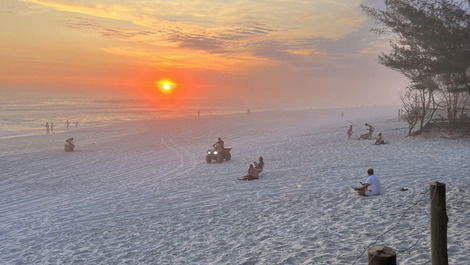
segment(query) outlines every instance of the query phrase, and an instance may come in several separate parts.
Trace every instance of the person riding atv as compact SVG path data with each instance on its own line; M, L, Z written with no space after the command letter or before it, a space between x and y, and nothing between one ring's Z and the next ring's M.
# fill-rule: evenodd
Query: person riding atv
M214 146L213 147L216 149L220 149L220 150L224 149L224 142L219 136L218 139L216 143L212 145Z
M231 159L231 154L230 152L232 148L231 147L227 147L227 149L224 145L224 141L219 137L218 136L218 141L214 144L213 145L213 149L209 149L207 152L206 157L206 162L211 164L212 160L216 160L219 164L225 160L227 161Z
M375 131L375 128L371 125L367 123L365 123L365 126L369 127L368 128L368 133L364 134L363 134L358 138L361 139L372 139L373 132Z
M65 140L64 149L65 152L73 152L75 147L75 146L73 142L74 138L69 138Z

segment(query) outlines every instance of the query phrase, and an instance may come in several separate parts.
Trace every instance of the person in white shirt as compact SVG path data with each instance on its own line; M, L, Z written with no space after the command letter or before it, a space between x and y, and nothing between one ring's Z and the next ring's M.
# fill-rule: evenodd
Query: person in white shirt
M374 170L371 168L367 169L368 177L365 182L366 183L362 183L362 187L356 189L359 195L366 196L371 196L380 195L381 193L381 186L380 181L378 177L374 175Z

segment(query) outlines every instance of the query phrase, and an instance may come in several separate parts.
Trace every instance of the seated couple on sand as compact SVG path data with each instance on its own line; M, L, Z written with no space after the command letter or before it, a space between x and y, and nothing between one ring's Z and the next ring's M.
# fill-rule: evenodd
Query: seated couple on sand
M361 182L362 186L358 188L354 188L358 193L359 195L366 196L371 196L380 195L381 193L381 186L380 181L378 177L374 175L374 171L371 167L367 170L368 176L364 184Z
M255 161L254 163L250 164L247 175L243 176L245 177L240 178L240 180L252 180L257 179L259 178L259 174L263 171L264 167L264 162L263 157L259 157L259 161L257 162Z

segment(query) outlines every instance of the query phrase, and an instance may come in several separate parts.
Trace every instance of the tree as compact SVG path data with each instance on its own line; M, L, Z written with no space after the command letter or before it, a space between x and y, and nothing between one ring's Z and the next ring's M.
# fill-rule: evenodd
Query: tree
M419 102L419 97L418 93L414 90L411 88L409 86L401 96L401 100L403 104L404 113L403 118L408 124L409 129L408 132L408 136L412 135L413 130L418 122L421 115L420 112L421 108Z
M404 74L410 81L411 85L407 89L415 90L419 98L420 128L431 120L438 102L443 102L445 108L450 108L450 113L456 113L456 107L462 99L461 93L470 94L470 77L469 73L470 65L470 0L385 0L385 10L363 6L363 10L377 21L382 26L373 30L380 34L390 34L394 37L390 41L391 53L384 53L379 56L379 62ZM437 91L442 96L444 100L434 98ZM452 115L451 119L455 119L456 115ZM412 92L407 91L405 95Z

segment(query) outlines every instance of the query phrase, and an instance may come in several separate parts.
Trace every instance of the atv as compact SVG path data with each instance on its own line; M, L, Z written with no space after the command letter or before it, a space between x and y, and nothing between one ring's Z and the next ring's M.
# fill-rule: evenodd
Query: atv
M216 162L221 163L225 160L228 161L231 159L231 154L230 152L232 148L230 147L226 147L221 151L220 151L214 148L208 150L206 156L206 162L211 164L212 160L218 161Z

